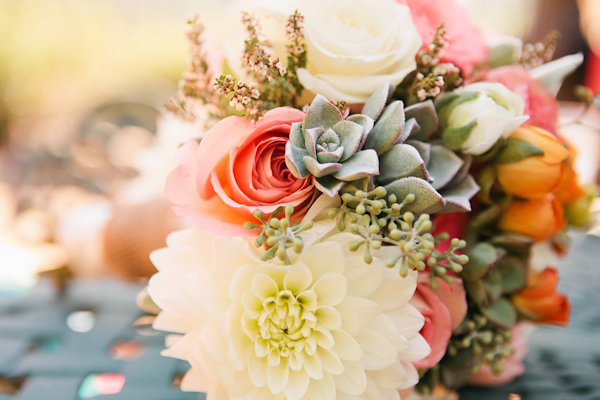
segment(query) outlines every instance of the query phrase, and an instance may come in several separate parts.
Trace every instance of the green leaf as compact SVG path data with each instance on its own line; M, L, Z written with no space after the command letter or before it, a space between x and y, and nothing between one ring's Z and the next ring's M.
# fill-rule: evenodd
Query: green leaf
M523 289L527 286L527 266L524 260L518 257L511 255L509 255L500 260L496 269L501 276L502 294L510 294Z
M402 133L405 123L405 119L403 103L400 101L395 101L385 108L385 110L376 122L374 127L365 141L364 148L369 149L373 149L380 155L389 149L393 145L394 145Z
M496 164L514 163L533 156L543 156L544 154L543 150L527 141L516 138L508 138L504 147L498 154L494 160Z
M496 169L492 165L488 165L482 170L478 173L476 180L481 189L478 193L477 198L482 202L489 205L493 203L491 196L491 190L496 180Z
M481 280L475 281L464 281L466 291L470 297L478 306L483 307L487 306L488 302L485 286Z
M488 299L490 304L496 303L500 298L503 292L502 276L496 269L492 269L483 281L485 286Z
M406 121L414 117L420 128L410 135L410 138L415 140L426 141L430 138L432 134L436 132L438 128L439 122L434 103L430 100L415 104L410 106L405 109Z
M472 346L467 348L459 349L456 356L452 357L448 356L444 357L442 366L452 371L460 371L470 369L474 360L474 356Z
M375 120L379 117L381 113L384 109L387 102L391 97L395 90L395 86L388 82L378 87L365 104L361 113Z
M416 214L433 214L440 211L443 207L445 202L441 195L426 181L420 178L414 177L407 177L395 181L385 186L384 187L388 194L395 194L401 202L404 198L411 193L415 195L415 202L405 205L402 211L410 211Z
M334 197L343 187L345 182L339 180L330 175L331 176L325 176L320 178L316 178L314 181L316 188L323 193L330 197Z
M517 313L514 307L509 300L505 298L502 298L497 302L482 310L483 315L488 318L491 323L505 329L510 329L515 325L517 318Z
M494 246L486 242L482 242L476 244L468 254L469 258L469 262L463 266L464 268L460 275L463 279L471 281L479 280L489 272L491 268L493 268L499 260L499 255Z
M446 203L446 204L442 212L446 213L449 212L470 212L471 210L470 199L479 191L479 187L471 176L467 175L463 181L458 185L450 188L441 190L440 193L443 197Z
M466 125L459 127L453 127L445 129L442 135L443 144L450 149L455 150L459 150L463 145L469 138L473 129L477 126L477 120L475 119Z
M512 254L527 258L530 254L531 248L535 242L532 238L522 235L514 233L506 233L497 235L490 239L490 243L491 243L495 246L503 248Z
M423 179L429 181L430 177L424 162L416 148L407 144L398 144L393 146L380 157L380 175L376 178L378 185L385 185L404 177L415 176Z

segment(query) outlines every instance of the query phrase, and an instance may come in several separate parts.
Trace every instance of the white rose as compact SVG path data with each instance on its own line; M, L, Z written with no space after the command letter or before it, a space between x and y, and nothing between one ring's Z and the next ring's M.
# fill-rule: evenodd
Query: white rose
M438 102L437 106L440 122L444 129L443 136L444 144L448 147L455 150L461 149L463 152L475 155L481 155L490 149L501 138L506 138L530 117L523 115L524 109L524 101L520 96L512 92L500 83L479 82L464 87L445 96Z
M407 74L416 68L415 56L423 43L414 25L408 7L398 4L393 0L373 0L367 4L362 0L310 0L301 2L298 10L305 15L305 32L307 47L308 64L306 69L298 69L298 76L301 83L306 89L335 100L344 100L350 103L364 103L375 90L385 82L400 83Z

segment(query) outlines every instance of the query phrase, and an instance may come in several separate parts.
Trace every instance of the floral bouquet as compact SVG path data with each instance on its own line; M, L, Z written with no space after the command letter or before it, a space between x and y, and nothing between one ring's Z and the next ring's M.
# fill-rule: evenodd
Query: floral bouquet
M209 399L407 399L411 392L432 394L442 386L451 389L467 384L499 384L523 373L525 323L567 324L570 302L557 291L557 269L533 261L566 251L565 229L570 225L587 225L592 192L579 183L574 167L575 151L559 134L558 105L552 90L582 62L579 54L550 62L557 38L553 33L541 43L524 45L515 39L481 34L469 21L466 10L455 0L381 0L370 2L339 0L264 4L241 15L245 38L232 58L226 55L237 43L218 44L213 51L198 20L189 21L190 59L177 97L167 102L167 111L197 128L198 139L182 144L176 155L177 167L167 178L166 191L175 212L194 227L170 234L166 246L150 256L159 272L149 281L149 297L161 309L154 322L155 329L171 332L164 355L187 360L191 366L181 383L182 390L206 392ZM262 28L261 18L269 23L270 36Z

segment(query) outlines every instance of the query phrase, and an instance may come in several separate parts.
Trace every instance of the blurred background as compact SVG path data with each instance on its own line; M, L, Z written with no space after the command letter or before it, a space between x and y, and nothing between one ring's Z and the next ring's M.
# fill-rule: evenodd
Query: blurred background
M231 1L199 0L0 0L0 255L0 296L24 294L35 286L41 275L50 276L61 287L70 276L87 277L117 276L122 280L141 283L154 272L147 258L150 251L163 246L167 233L179 227L181 222L171 214L162 192L164 180L172 165L173 153L181 141L198 135L196 127L161 115L165 100L177 94L177 83L185 67L187 46L184 21L198 13L209 30L222 31L238 21L237 16L226 13ZM554 29L562 34L554 58L582 51L586 61L567 81L559 94L561 101L573 101L575 85L585 83L595 90L600 89L600 26L596 22L600 17L600 0L463 0L471 9L477 24L483 28L522 38L526 42L537 42ZM583 134L583 146L590 145L597 155L600 150L599 134ZM597 170L589 170L587 181L597 181ZM3 393L2 372L0 368L0 399Z

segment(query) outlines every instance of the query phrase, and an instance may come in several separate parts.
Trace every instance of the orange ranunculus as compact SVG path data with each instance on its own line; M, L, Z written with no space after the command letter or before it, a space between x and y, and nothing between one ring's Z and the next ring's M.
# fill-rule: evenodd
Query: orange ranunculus
M497 165L497 179L505 193L527 198L541 197L558 189L564 181L567 167L566 161L569 156L569 152L559 140L546 130L532 126L523 126L516 130L510 137L528 142L542 150L545 155L529 157L517 162L502 164Z
M565 179L558 189L554 194L563 204L571 204L582 198L585 194L585 191L582 187L579 182L577 173L574 168L574 161L576 157L576 151L573 146L569 146L568 149L570 153L565 171Z
M566 226L566 221L564 217L564 210L562 204L551 194L541 198L523 200L513 200L508 206L501 217L499 224L500 229L505 231L517 233L528 236L539 242L552 238Z
M517 309L539 323L547 323L561 325L565 325L569 323L570 304L566 296L555 291L559 280L557 270L549 267L540 273L530 276L528 287L513 296L512 300Z

